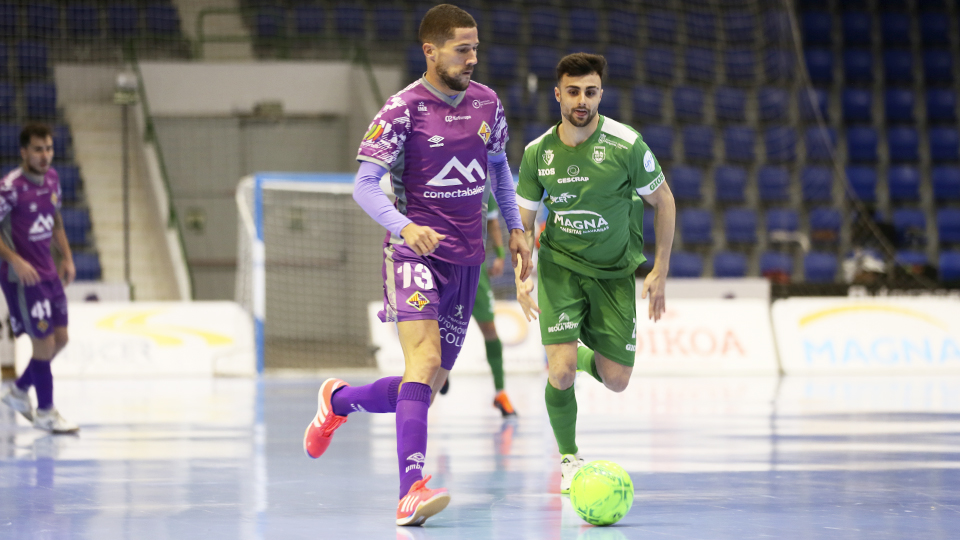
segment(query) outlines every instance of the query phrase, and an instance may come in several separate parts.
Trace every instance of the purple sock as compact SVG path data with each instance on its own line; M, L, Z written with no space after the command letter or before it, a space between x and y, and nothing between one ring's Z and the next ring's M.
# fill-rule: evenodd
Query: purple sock
M28 369L30 370L37 397L37 408L45 410L50 409L53 405L53 379L51 369L51 361L47 360L43 360L31 359Z
M397 407L398 393L401 377L384 377L371 384L357 387L342 387L335 392L331 398L332 407L334 414L344 416L354 412L385 413L395 412Z
M33 384L33 379L31 366L33 361L31 359L31 363L26 367L20 377L15 381L15 385L22 391L27 391Z
M428 408L430 403L431 391L429 386L421 383L407 382L400 389L396 410L397 448L399 466L400 486L400 499L406 496L411 486L417 481L423 479L422 470L424 465L427 442L427 428Z

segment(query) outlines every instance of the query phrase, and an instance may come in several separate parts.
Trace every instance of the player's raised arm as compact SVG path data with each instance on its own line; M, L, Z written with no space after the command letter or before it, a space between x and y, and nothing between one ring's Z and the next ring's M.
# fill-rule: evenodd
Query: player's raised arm
M642 289L641 298L646 298L650 295L648 311L649 318L657 322L665 310L665 283L669 270L669 263L675 231L676 211L675 203L673 194L666 182L662 184L650 194L642 195L643 199L654 208L655 214L654 225L657 241L654 267L646 277Z

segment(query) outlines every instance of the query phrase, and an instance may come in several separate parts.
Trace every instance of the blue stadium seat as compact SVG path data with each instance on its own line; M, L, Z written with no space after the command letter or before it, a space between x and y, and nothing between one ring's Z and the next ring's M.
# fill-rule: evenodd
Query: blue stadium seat
M506 90L505 112L509 118L515 118L523 120L535 120L537 111L535 106L536 102L532 99L528 101L525 95L525 91L524 86L519 83L515 83ZM501 101L504 97L501 93Z
M745 91L740 89L727 87L720 87L716 89L714 100L715 117L720 121L733 122L745 122L746 95Z
M676 13L671 11L651 11L646 16L647 35L652 42L673 43L677 42L678 28L678 21Z
M795 56L792 51L785 49L776 49L768 48L763 50L764 68L764 73L766 80L772 82L788 80L792 80L796 69L795 62Z
M642 233L645 246L651 246L656 244L655 225L655 213L652 209L645 207L642 220L643 226Z
M946 282L950 282L960 280L960 251L941 251L939 258L939 276L941 281Z
M790 178L790 173L785 167L777 167L765 166L760 169L757 177L759 197L760 201L764 203L776 203L789 202L790 196L789 192Z
M932 11L939 11L941 16L945 15L943 12L947 11L946 0L917 0L917 9L923 12Z
M570 42L593 43L599 41L599 22L598 11L591 9L571 9L568 13Z
M887 136L889 148L889 157L892 162L915 162L919 160L919 136L916 129L912 127L892 127L887 130Z
M872 122L872 94L870 90L848 88L843 90L841 99L843 120L848 123L852 123L863 122L868 123Z
M823 244L835 244L839 241L842 222L842 217L839 211L833 208L825 207L811 209L809 216L811 241Z
M912 19L901 14L897 13L883 13L880 17L881 35L883 46L888 49L895 48L901 48L909 50L911 44L910 23Z
M844 72L844 80L849 84L863 84L872 83L874 79L873 68L873 58L871 52L867 50L846 50L843 52Z
M11 37L16 35L19 27L17 6L14 3L7 2L3 3L0 3L0 35Z
M825 84L833 82L833 55L831 51L823 49L804 49L804 56L811 82Z
M878 159L877 149L878 143L878 135L876 129L869 127L852 127L847 129L848 159L853 162L866 162L875 163Z
M8 76L9 70L9 55L7 46L3 43L0 43L0 79L4 79Z
M799 228L799 217L797 212L791 209L771 209L766 211L766 225L768 234L775 232L796 232Z
M534 122L532 123L528 123L524 126L523 135L523 140L524 144L528 144L533 140L541 136L551 127L549 124Z
M794 128L787 126L768 127L764 133L764 137L767 161L771 163L784 163L796 161L796 151L797 135Z
M710 49L698 47L687 47L685 54L685 77L687 81L695 82L712 83L716 78L716 57L714 51Z
M956 243L960 242L960 209L954 208L945 208L937 211L936 215L937 219L937 226L940 243Z
M858 199L866 203L876 203L876 198L877 176L876 170L871 167L855 166L847 166L846 171L847 179L854 194Z
M599 104L598 109L599 114L614 118L621 118L621 89L612 85L604 88L602 98Z
M69 147L72 143L72 136L69 127L63 124L56 124L51 126L53 134L52 136L55 154L55 159L65 159L69 154Z
M836 256L830 253L814 252L810 252L805 255L803 263L804 267L804 278L807 283L832 283L835 279L838 267L838 262Z
M18 165L12 163L10 164L0 165L0 180L4 177L17 167Z
M632 96L633 115L634 120L647 121L662 121L663 103L664 99L663 90L654 87L644 86L639 86L634 88Z
M404 27L399 22L404 20L404 10L399 7L387 5L388 6L377 6L372 9L374 36L376 40L383 41L400 41L404 39Z
M68 240L71 246L82 246L87 244L87 235L90 225L90 218L87 210L78 208L61 208L61 215Z
M759 263L761 275L768 276L782 274L788 277L792 274L793 268L793 262L790 256L786 253L774 252L765 252L761 254Z
M824 162L832 160L837 143L837 138L836 131L832 128L810 127L805 130L805 142L808 162Z
M138 7L133 5L117 3L107 6L107 30L110 37L117 39L130 38L138 36L140 32L140 13Z
M953 61L951 52L948 50L928 50L923 52L923 63L924 79L927 84L948 84L953 82Z
M728 49L724 54L724 63L727 83L733 83L748 84L753 82L756 76L756 57L754 49Z
M934 200L940 203L960 201L960 167L952 166L939 166L933 168L931 172Z
M887 89L884 94L885 98L885 115L888 123L905 122L913 123L914 119L915 93L911 90L905 89Z
M888 188L891 202L903 202L901 201L914 202L919 201L920 172L916 167L906 166L897 166L889 169L888 174Z
M18 125L14 124L5 124L0 124L0 158L11 158L20 159L19 146L19 135L20 129Z
M755 42L757 31L757 21L755 15L747 11L727 12L723 17L723 22L724 30L727 42L739 45L752 46Z
M789 94L785 89L768 87L759 89L758 96L760 119L766 122L781 122L787 120L789 105Z
M60 14L59 9L56 5L46 2L34 2L28 4L26 12L27 30L28 35L40 38L45 38L60 36Z
M677 251L671 254L669 273L670 277L679 278L698 278L702 276L703 270L703 259L699 254L680 251Z
M949 34L950 28L950 18L941 13L922 13L919 18L921 42L926 47L948 47L950 44Z
M604 55L608 64L608 80L615 82L631 83L634 81L636 72L636 53L634 48L617 45L613 45L608 47Z
M557 41L559 37L560 21L560 14L557 9L549 7L538 7L530 10L528 14L529 24L529 29L531 41L535 43L549 43Z
M883 53L884 77L886 82L892 84L908 84L913 82L914 78L914 66L912 53L907 50L885 50Z
M59 165L55 167L59 177L63 200L67 202L75 202L78 198L78 193L80 185L80 176L78 167L69 165Z
M744 168L730 165L721 165L716 168L714 174L714 181L716 192L715 200L722 203L741 203L745 202L745 189L747 181L747 173Z
M552 47L542 46L532 46L528 48L528 65L529 71L538 77L553 82L556 76L556 66L561 58L558 50Z
M816 122L818 113L825 121L829 121L828 106L828 95L826 91L821 89L801 89L798 93L798 107L801 119L807 122Z
M786 11L769 10L764 13L764 38L766 42L774 46L778 46L791 45L793 42L793 29L790 16Z
M490 11L489 19L493 40L498 43L511 44L519 42L521 38L521 24L522 18L518 9L507 7L493 7Z
M708 43L714 43L717 39L717 20L714 14L706 12L696 12L692 11L687 13L685 19L686 33L688 41L698 41Z
M832 171L829 167L821 166L808 166L803 169L800 174L802 198L805 203L812 203L831 202L833 199L832 195L833 177Z
M757 215L755 210L747 208L737 208L725 211L724 216L724 228L727 244L757 244Z
M951 89L928 89L926 92L926 100L927 118L930 123L951 123L956 122L957 118L956 111L956 103L957 95L955 91Z
M928 264L929 260L925 253L918 251L901 250L903 251L897 251L895 255L895 260L898 264L909 267L921 267Z
M488 77L496 81L512 82L516 79L518 51L514 47L499 45L491 45L485 49L484 60L487 64L486 68ZM418 44L417 46L411 46L411 49L415 48L418 52L417 64L417 77L425 70L424 56L421 48Z
M294 11L295 30L297 35L301 37L313 37L323 35L326 21L325 10L319 6L308 5L306 6L297 6ZM415 69L417 78L425 71L425 65L421 46L417 45L416 48L419 53L416 59L417 68ZM411 45L408 49L408 75L411 68L410 62L413 56L411 51L415 47Z
M692 125L683 127L682 134L685 160L689 162L712 162L714 158L714 131L711 126L701 125Z
M662 83L669 83L673 81L675 72L676 62L675 54L673 49L660 47L651 46L644 49L644 65L646 78L650 81Z
M22 41L17 44L17 54L19 74L23 77L44 77L49 73L48 58L48 50L46 44L30 41Z
M678 202L698 203L702 201L702 195L701 190L703 182L702 172L696 167L678 165L673 167L670 171L668 175L670 179L670 188Z
M56 116L56 100L57 98L56 87L53 83L37 82L30 82L25 84L24 89L24 98L26 105L26 109L27 117L33 119L48 119Z
M148 33L159 36L174 36L180 33L180 21L178 13L176 9L172 4L161 4L148 5L145 10L145 25Z
M14 85L8 82L0 82L0 118L10 118L16 116L16 93Z
M366 10L361 6L348 2L344 2L337 5L334 9L334 15L333 15L335 30L339 37L351 39L364 39L366 28L365 20Z
M709 211L700 209L691 208L680 211L680 229L684 246L701 245L708 245L712 244L712 216Z
M617 9L606 10L607 28L608 35L611 43L633 47L635 47L637 42L638 17L635 12Z
M102 271L97 253L78 252L73 254L74 263L76 268L76 279L79 281L95 281L101 279Z
M747 271L747 260L744 254L732 252L720 252L714 255L713 264L713 273L715 278L741 278L745 276Z
M704 96L704 91L698 88L686 86L675 87L673 93L673 102L675 119L683 121L698 122L703 122Z
M929 129L929 143L931 160L936 163L943 162L955 162L960 160L960 135L956 128L946 127L935 127Z
M842 14L842 29L845 46L864 46L868 47L871 45L872 25L871 14L859 11L851 11Z
M926 215L923 210L917 209L909 209L901 208L893 211L892 218L894 228L896 236L897 244L901 246L919 246L925 244L926 234Z
M742 126L731 126L724 129L724 143L726 160L733 162L753 162L755 159L756 132L753 128Z
M285 34L286 30L286 11L275 7L264 7L256 14L254 24L255 33L258 38L265 39L279 38Z
M827 12L806 12L801 15L802 37L805 45L817 45L830 46L832 43L832 28L833 22L831 14Z
M67 31L70 36L74 38L89 38L99 36L101 32L100 25L100 10L96 5L74 4L66 5L66 21Z
M673 130L670 126L656 125L648 125L643 127L641 134L644 140L655 155L659 161L673 161Z

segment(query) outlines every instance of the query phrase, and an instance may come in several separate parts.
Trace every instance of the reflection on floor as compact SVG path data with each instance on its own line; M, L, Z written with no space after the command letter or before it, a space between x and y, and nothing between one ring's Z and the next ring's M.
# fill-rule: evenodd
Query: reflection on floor
M82 425L80 436L49 436L35 430L0 404L0 538L191 539L449 539L510 538L567 540L649 538L706 539L782 538L955 539L960 525L960 378L635 378L625 393L613 394L583 375L577 383L579 444L584 458L616 460L631 473L637 490L633 509L616 527L594 528L582 523L559 491L558 457L543 403L544 376L508 377L507 389L520 415L516 421L503 422L491 404L493 391L490 377L455 375L449 392L432 406L426 472L452 493L452 505L421 528L395 528L397 472L393 415L356 414L338 431L328 453L316 462L303 456L301 432L315 411L318 379L125 380L57 381L56 400L65 417ZM372 373L349 378L354 385L372 380Z

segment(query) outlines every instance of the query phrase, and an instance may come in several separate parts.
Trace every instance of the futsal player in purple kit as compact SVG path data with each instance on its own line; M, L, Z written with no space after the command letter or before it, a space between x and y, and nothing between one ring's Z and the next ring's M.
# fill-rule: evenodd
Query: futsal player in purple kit
M427 413L431 398L442 386L459 353L471 315L484 255L482 202L488 168L492 177L492 189L510 231L509 247L513 264L520 264L523 275L530 274L530 252L523 235L512 176L506 159L507 125L501 103L493 90L469 80L477 63L478 34L475 20L467 12L446 3L430 9L421 22L419 34L428 67L423 77L390 98L373 121L361 144L354 198L366 212L389 231L383 245L384 308L379 314L382 321L396 324L405 359L404 377L385 377L369 385L354 387L339 379L327 379L319 389L317 414L304 433L304 451L314 459L325 453L334 431L354 412L396 413L397 445L400 484L397 525L419 525L446 507L450 498L445 488L432 489L425 487L431 476L423 477L427 446ZM392 205L379 186L380 177L390 172L397 204Z
M23 373L15 383L4 388L0 400L19 412L38 428L54 433L70 433L78 431L79 427L65 420L54 407L51 362L67 343L67 303L61 280L68 285L75 278L75 269L69 244L60 214L61 192L58 175L51 165L54 153L51 129L43 124L27 124L20 133L21 167L13 170L0 181L0 285L9 309L11 327L15 335L28 334L32 344L32 358ZM59 271L50 250L51 239L61 255ZM37 405L35 411L27 391L32 386L36 389Z

